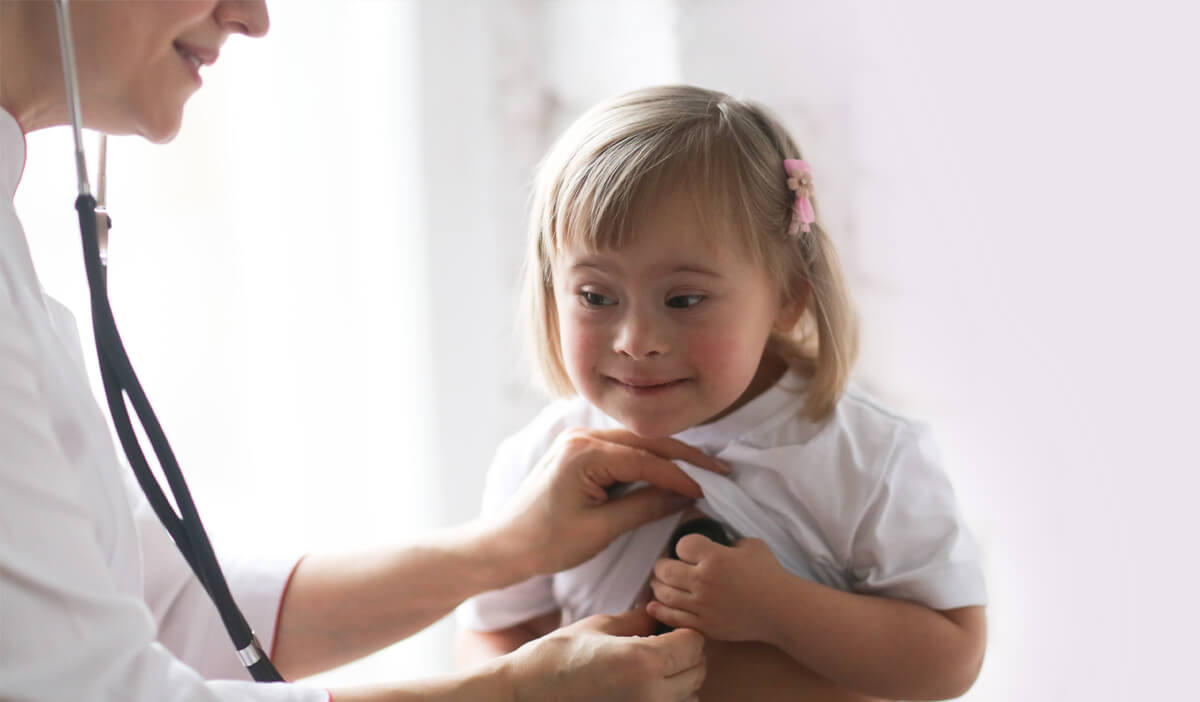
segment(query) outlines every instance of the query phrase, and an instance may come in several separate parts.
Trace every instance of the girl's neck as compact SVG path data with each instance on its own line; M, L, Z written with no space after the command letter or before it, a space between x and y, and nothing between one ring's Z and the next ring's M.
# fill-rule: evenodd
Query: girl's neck
M748 387L735 402L718 414L707 420L704 424L711 423L729 415L761 395L774 385L788 371L788 365L780 356L768 347L764 352L754 377Z

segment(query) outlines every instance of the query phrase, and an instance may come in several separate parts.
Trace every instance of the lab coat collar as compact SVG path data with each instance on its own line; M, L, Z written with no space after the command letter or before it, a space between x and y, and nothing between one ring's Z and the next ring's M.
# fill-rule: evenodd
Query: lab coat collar
M23 132L17 120L4 109L0 109L0 192L11 200L14 196L23 172L26 155L26 144Z

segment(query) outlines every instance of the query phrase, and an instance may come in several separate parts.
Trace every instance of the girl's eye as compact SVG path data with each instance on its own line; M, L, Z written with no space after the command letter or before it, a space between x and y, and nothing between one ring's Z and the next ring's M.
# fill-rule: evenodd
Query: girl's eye
M695 306L704 300L706 296L699 294L689 294L687 295L679 295L669 298L666 303L668 307L680 309L686 309Z
M597 307L610 306L616 304L614 300L602 294L591 291L580 291L579 296L587 307Z

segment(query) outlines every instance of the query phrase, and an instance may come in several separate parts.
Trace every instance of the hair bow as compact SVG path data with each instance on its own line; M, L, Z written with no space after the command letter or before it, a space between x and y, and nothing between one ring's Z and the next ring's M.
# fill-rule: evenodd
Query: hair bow
M788 232L790 236L797 236L799 232L809 233L811 229L811 224L815 222L815 213L810 199L812 194L812 168L806 161L799 159L785 159L783 163L788 176L787 185L795 194L795 201L793 207L793 213Z

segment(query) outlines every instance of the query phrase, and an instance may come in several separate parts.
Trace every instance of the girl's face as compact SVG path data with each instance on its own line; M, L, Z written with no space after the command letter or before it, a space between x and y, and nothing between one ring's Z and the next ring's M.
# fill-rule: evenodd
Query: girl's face
M154 141L168 140L179 130L184 102L201 86L199 66L214 63L225 40L233 33L262 37L270 25L264 0L112 0L104 2L75 2L70 4L80 78L82 110L87 126L115 133L138 133Z
M720 247L705 233L690 199L675 193L637 218L626 246L590 253L582 247L563 246L552 262L555 302L559 322L561 349L567 373L575 388L591 403L642 437L664 437L717 418L746 402L775 380L783 365L764 362L766 343L773 328L791 329L802 311L800 304L789 302L763 269L735 246Z

